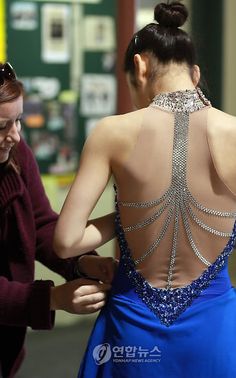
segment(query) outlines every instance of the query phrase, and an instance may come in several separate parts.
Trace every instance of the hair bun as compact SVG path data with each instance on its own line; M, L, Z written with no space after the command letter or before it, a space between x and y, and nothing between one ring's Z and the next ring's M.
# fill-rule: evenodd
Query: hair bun
M183 25L187 19L188 15L188 13L187 9L184 5L177 1L176 1L169 4L163 3L158 4L155 8L154 11L154 18L161 26L177 28Z

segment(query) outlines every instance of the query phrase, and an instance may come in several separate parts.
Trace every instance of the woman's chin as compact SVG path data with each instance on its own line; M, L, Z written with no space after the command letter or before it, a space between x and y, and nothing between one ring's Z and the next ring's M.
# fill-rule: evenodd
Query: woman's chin
M7 151L5 152L0 150L0 164L4 163L8 160L9 156L9 152L11 151Z

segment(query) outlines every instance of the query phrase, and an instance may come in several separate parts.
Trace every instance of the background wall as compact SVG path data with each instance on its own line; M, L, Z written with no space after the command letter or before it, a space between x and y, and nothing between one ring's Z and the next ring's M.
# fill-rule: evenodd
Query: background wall
M224 28L223 32L224 34L223 53L222 57L223 61L223 70L222 74L223 80L223 94L222 109L230 114L236 116L236 50L236 46L235 42L236 32L236 25L235 21L236 9L236 0L224 0ZM230 258L229 269L233 285L236 285L236 249Z
M223 67L223 109L227 112L233 115L236 115L236 52L236 46L235 42L236 32L236 25L235 21L236 9L236 0L224 0L224 43L223 58L224 62Z

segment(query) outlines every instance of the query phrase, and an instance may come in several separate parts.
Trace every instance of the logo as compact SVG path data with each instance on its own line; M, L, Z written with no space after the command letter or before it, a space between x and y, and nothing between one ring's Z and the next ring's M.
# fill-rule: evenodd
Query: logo
M104 343L96 346L93 350L93 357L96 364L100 365L104 364L110 360L114 363L160 363L161 361L162 353L158 346L156 345L149 349L139 345L139 346L130 345L126 346L120 346L116 345L112 347L109 343Z
M93 351L93 356L94 360L97 365L101 365L105 363L110 360L112 354L110 344L106 343L104 343L96 346Z

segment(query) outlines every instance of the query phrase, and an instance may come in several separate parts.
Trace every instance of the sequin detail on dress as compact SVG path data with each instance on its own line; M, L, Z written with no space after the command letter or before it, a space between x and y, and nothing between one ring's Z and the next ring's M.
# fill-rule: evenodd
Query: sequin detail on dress
M199 214L204 213L212 217L231 218L236 218L236 212L221 211L205 207L194 198L188 188L186 177L189 119L189 114L211 105L199 88L192 91L188 90L169 93L156 96L150 106L174 113L174 133L172 163L172 178L170 186L160 198L143 202L132 202L116 201L116 227L121 253L121 260L125 267L128 276L131 280L137 293L151 310L159 317L161 322L169 327L177 318L208 285L226 263L235 243L236 234L235 225L232 233L218 230L203 222L195 212ZM154 252L164 237L172 220L174 225L172 246L170 254L169 266L166 289L156 289L150 286L146 280L136 271L136 266ZM172 289L172 278L175 265L178 240L179 224L180 218L182 220L189 244L192 250L197 257L207 268L198 279L185 287ZM166 214L161 231L152 244L139 258L133 260L124 233L142 229L157 220L166 209ZM207 232L218 236L230 238L222 253L212 265L198 248L192 236L189 220L193 222ZM119 212L119 206L134 208L149 208L161 205L150 217L122 228Z
M166 326L172 325L181 314L190 306L194 299L198 297L204 289L208 287L210 283L217 275L227 262L229 256L232 252L235 245L236 237L236 223L235 221L231 237L223 251L212 265L211 265L201 274L199 278L195 280L190 284L182 288L170 289L161 289L152 287L137 270L127 243L121 223L118 204L116 199L116 218L115 222L116 226L116 234L118 239L121 255L120 262L124 267L125 271L133 286L135 291L142 300L159 319L162 324Z

